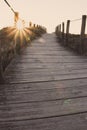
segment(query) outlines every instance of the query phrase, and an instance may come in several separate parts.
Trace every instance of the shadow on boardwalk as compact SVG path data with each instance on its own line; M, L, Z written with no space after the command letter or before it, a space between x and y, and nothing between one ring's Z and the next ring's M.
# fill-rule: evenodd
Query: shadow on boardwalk
M82 130L86 130L87 128L87 58L85 57L76 55L68 50L64 48L58 43L56 41L56 36L53 34L44 34L43 37L36 40L32 42L32 46L27 47L19 56L14 59L8 67L5 73L5 79L10 82L8 83L10 84L1 85L0 88L0 130L78 130L76 129Z

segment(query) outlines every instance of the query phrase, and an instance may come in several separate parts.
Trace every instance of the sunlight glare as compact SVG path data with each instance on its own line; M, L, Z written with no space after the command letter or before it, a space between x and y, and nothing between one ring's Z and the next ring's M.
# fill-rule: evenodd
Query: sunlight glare
M17 24L17 28L18 30L22 30L24 27L22 21L18 20Z

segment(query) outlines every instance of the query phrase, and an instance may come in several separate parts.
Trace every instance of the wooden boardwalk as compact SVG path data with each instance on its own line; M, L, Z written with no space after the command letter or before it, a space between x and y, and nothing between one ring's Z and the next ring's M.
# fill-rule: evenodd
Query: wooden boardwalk
M11 63L7 69L5 73L5 77L8 82L9 80L9 85L8 83L4 85L0 85L0 130L87 130L87 57L77 55L65 48L61 46L60 45L56 40L56 36L53 34L44 34L43 37L36 40L32 42L32 45L24 49Z

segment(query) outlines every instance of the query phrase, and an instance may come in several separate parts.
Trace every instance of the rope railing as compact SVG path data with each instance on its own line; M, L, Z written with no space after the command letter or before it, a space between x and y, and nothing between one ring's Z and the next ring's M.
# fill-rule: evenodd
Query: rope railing
M4 0L5 2L12 11L14 13L15 13L14 9L12 7L8 2L7 0Z
M82 20L82 18L77 19L71 20L69 21L71 22L76 22Z
M69 31L70 27L70 23L72 22L81 21L82 19L81 30L80 28L81 32L81 36L85 35L85 31L86 25L87 16L85 15L83 15L82 18L70 20L67 20L66 28L66 32L64 32L65 30L65 23L63 21L61 25L60 23L56 28L56 33L59 32L66 33L67 34L68 33L69 34L70 29Z

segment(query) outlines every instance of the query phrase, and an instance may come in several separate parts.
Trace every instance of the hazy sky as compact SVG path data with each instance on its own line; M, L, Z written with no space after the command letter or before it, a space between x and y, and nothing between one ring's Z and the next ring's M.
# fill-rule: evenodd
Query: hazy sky
M49 32L53 32L56 26L57 25L64 21L65 23L67 19L74 20L72 19L77 19L82 17L82 15L87 13L87 0L7 0L12 6L14 9L14 10L19 12L20 13L20 17L24 19L25 20L27 25L28 25L28 22L31 21L34 23L47 27L48 31ZM13 25L13 14L10 9L6 4L4 1L5 0L0 0L0 27L6 26ZM75 22L71 23L71 31L76 30L78 32L79 32L81 27L80 28L81 22L82 21L77 21L79 22Z

